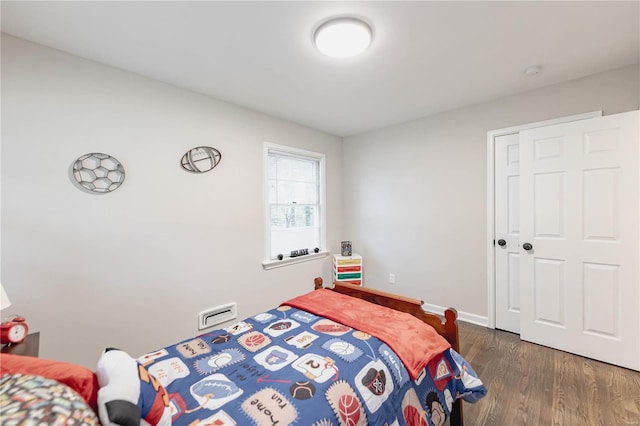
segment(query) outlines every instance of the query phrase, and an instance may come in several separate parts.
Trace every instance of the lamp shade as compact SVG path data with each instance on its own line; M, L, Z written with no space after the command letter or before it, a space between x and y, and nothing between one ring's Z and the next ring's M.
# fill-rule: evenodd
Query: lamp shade
M10 306L11 302L8 297L1 283L0 284L0 309L4 309Z

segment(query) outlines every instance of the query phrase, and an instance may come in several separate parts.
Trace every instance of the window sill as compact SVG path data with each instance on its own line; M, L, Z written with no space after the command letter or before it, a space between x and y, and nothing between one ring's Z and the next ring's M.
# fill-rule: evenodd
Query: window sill
M331 253L327 250L323 250L318 253L311 253L307 255L300 256L291 258L291 257L280 260L270 260L262 262L263 269L268 270L290 265L304 262L320 258L326 257Z

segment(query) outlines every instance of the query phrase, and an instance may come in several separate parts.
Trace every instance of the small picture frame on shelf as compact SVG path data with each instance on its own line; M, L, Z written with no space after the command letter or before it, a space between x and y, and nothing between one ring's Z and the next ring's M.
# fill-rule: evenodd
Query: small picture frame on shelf
M341 255L344 256L352 256L352 246L351 241L342 241L341 244Z

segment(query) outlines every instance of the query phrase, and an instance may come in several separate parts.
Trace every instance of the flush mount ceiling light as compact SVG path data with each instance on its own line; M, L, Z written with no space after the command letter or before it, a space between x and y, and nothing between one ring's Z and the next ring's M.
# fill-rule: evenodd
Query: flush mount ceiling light
M368 48L372 39L372 30L370 25L360 19L352 17L339 17L328 20L317 27L313 34L313 40L318 50L325 55L335 58L346 58L358 55Z
M541 71L541 67L537 65L532 65L534 66L530 66L523 70L523 74L527 76L533 76L539 74Z

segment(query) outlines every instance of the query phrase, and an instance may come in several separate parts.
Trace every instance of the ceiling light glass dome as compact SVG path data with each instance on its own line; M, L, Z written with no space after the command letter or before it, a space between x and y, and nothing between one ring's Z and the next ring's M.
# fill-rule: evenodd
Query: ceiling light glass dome
M367 23L360 19L351 17L339 17L327 21L318 26L314 33L313 39L318 50L325 55L335 58L346 58L358 55L368 48L372 40L372 29Z

